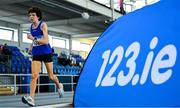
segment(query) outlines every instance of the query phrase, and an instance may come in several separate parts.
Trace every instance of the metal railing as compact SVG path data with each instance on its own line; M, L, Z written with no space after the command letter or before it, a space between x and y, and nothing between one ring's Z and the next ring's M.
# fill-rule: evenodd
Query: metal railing
M27 76L25 77L30 76L32 75L30 74L0 74L0 77L13 76L13 81L14 79L13 84L0 84L0 87L14 87L14 95L16 95L17 94L16 89L19 87L26 86L30 86L30 84L17 84L17 77L20 76ZM39 74L39 77L37 82L37 86L36 90L37 88L37 93L40 93L40 86L45 85L49 85L47 86L52 85L54 86L54 91L55 93L57 89L55 83L45 83L41 84L40 81L41 77L46 76L48 76L48 74ZM78 75L60 75L54 74L58 77L59 76L64 76L69 77L72 79L70 81L72 82L64 83L62 81L63 85L71 85L71 89L72 93L74 90L74 86L77 84L74 82L74 78L80 76Z

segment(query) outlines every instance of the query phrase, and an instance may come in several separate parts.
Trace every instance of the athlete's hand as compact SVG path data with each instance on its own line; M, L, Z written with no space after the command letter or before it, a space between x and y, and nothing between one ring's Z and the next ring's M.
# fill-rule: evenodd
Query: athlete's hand
M31 34L27 34L27 38L31 40L34 40L34 38Z

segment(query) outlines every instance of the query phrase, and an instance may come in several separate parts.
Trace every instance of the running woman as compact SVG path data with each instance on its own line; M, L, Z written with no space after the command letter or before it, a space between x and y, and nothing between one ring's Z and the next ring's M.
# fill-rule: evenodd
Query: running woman
M32 40L32 44L30 46L29 51L32 51L32 61L31 70L32 74L30 86L30 92L29 96L23 96L22 98L22 102L31 106L35 106L35 104L34 100L37 81L41 67L41 62L44 62L50 79L55 83L58 89L58 91L59 97L63 97L64 93L63 87L62 83L59 83L59 81L57 77L53 74L53 69L52 54L52 50L49 44L48 35L48 29L47 24L43 21L42 20L42 14L41 10L37 7L31 7L28 11L29 19L32 24L31 23L30 30L30 34L27 35L27 38L31 40Z

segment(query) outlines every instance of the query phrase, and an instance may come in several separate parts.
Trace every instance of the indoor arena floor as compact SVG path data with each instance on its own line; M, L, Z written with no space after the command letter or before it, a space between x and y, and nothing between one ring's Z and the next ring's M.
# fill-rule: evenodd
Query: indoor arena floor
M63 98L59 98L57 93L44 93L36 94L35 99L35 106L32 108L60 108L67 107L72 103L73 99L73 93L71 92L65 92L64 96ZM21 97L25 95L13 95L11 96L0 96L0 107L13 107L17 108L22 107L30 107L26 104L22 103L21 98Z

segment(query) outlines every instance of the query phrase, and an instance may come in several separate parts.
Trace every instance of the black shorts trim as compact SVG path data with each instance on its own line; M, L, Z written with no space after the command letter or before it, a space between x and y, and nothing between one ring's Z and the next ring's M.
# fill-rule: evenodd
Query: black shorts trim
M41 61L42 63L42 61L46 63L48 62L52 62L53 61L52 58L52 54L46 54L42 55L34 55L32 61Z

